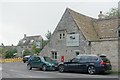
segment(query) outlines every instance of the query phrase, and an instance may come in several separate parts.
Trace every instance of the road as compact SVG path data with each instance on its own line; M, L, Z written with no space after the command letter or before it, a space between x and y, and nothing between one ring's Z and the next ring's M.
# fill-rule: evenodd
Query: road
M44 72L38 69L27 70L26 63L19 62L15 62L13 63L3 63L2 66L2 70L3 68L2 73L2 77L5 78L118 78L118 76L117 75L109 74L100 74L98 75L99 74L93 75L86 74L80 73L67 73L69 72L64 73L60 73L57 71L46 71Z
M2 77L2 64L0 62L0 80Z

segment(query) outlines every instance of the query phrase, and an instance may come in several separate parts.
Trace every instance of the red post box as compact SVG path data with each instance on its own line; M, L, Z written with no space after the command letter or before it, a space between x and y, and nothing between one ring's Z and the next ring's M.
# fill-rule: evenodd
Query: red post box
M64 62L64 56L61 56L61 62Z

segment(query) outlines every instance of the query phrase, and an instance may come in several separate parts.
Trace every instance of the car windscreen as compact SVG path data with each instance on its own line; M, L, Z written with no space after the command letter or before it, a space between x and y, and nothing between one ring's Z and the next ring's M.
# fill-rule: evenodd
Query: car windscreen
M104 62L108 62L109 64L110 60L108 58L104 57L100 57L103 61Z
M44 57L44 60L47 62L49 62L54 61L52 59L48 57Z

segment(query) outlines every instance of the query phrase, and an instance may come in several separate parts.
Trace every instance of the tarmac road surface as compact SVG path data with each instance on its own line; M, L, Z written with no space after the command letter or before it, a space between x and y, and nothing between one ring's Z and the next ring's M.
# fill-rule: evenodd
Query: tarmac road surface
M118 75L116 74L100 74L92 75L80 73L72 73L74 72L70 73L68 72L64 73L60 73L57 71L45 71L45 72L38 69L27 70L26 63L18 62L15 62L11 63L3 63L2 66L2 70L3 68L2 73L2 78L118 78ZM0 70L1 72L1 67Z

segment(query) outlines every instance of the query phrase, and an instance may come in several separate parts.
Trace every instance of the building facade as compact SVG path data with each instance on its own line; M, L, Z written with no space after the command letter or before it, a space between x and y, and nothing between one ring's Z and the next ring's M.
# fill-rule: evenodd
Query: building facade
M40 35L34 36L26 36L26 34L24 34L24 38L20 40L17 46L17 49L18 55L19 53L21 57L24 51L24 50L28 49L26 50L32 51L32 50L33 45L35 45L37 49L38 48L42 49L43 48L42 45L43 39Z
M49 42L43 49L40 53L41 56L48 56L55 60L59 61L57 62L67 61L71 59L80 54L104 54L108 56L108 58L110 58L114 70L118 70L118 38L117 40L118 34L118 18L114 18L106 19L101 18L97 19L89 17L74 11L68 8L67 8L61 19L58 24L51 37Z

